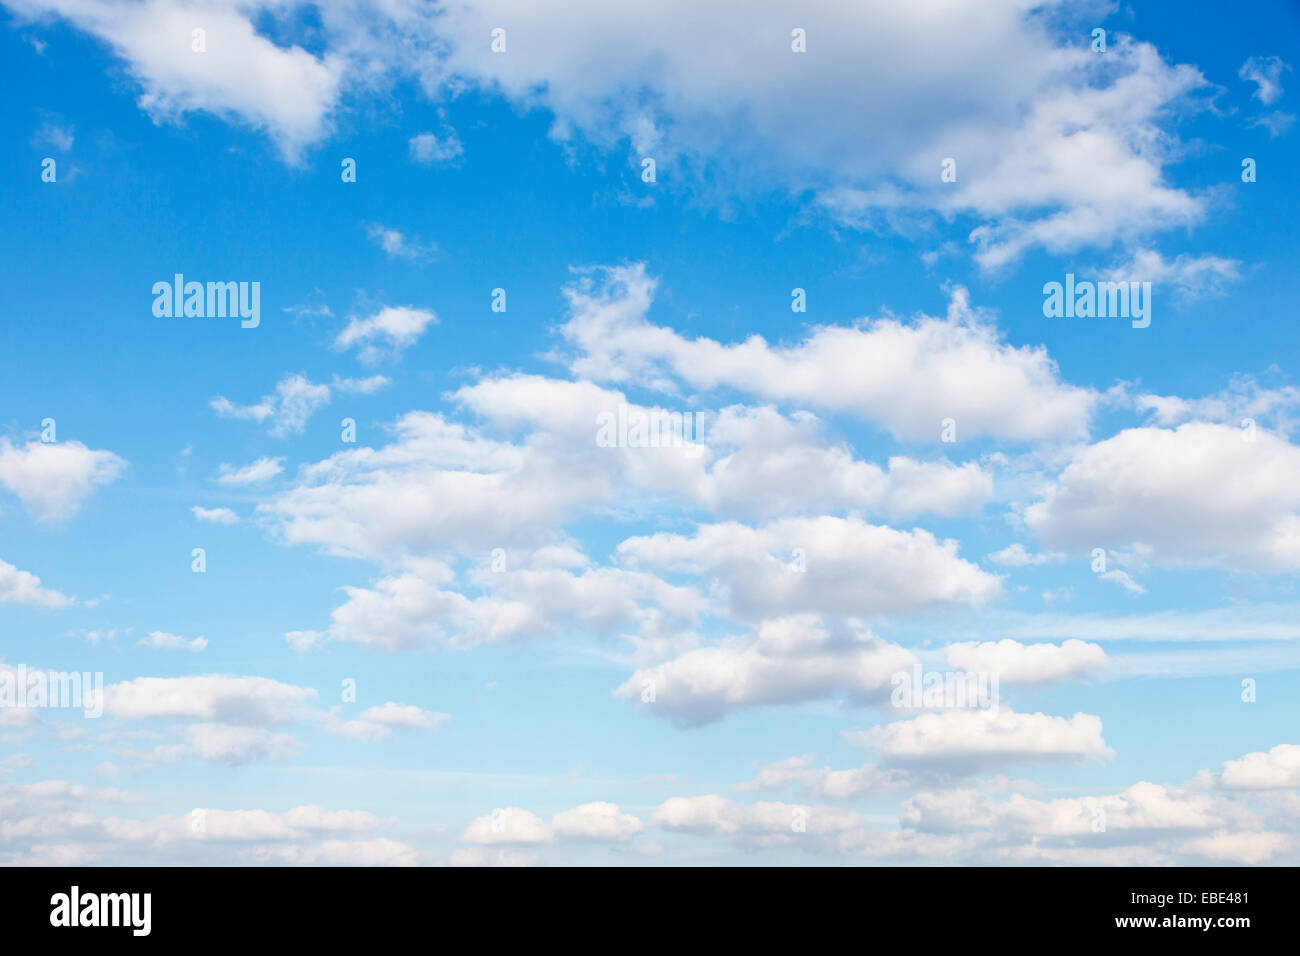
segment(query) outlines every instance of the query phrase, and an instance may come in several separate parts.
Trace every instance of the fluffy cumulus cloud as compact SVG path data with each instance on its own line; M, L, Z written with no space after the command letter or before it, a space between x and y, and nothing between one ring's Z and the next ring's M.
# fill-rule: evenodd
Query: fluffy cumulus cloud
M1194 222L1203 214L1203 200L1164 183L1163 167L1178 155L1165 126L1170 107L1191 99L1207 84L1195 69L1167 64L1153 46L1113 34L1105 60L1090 53L1081 28L1069 44L1051 26L1062 4L947 2L941 16L911 4L874 4L849 8L827 0L803 5L796 22L805 33L807 54L792 53L792 21L785 11L756 9L737 0L667 3L654 24L593 0L569 0L562 16L517 2L453 4L442 26L451 43L445 70L554 110L560 130L610 146L626 142L635 156L653 156L684 178L701 169L724 168L733 181L817 192L823 208L842 221L867 226L892 223L901 215L938 211L969 216L983 224L971 234L984 265L997 268L1036 245L1057 251ZM481 38L506 23L510 55L497 57ZM940 183L940 163L947 157L959 161L956 183ZM576 18L588 28L569 29Z
M1150 427L1126 429L1115 436L1079 449L1042 499L1026 507L1024 520L1048 545L1079 550L1140 544L1154 561L1169 566L1213 566L1290 572L1300 566L1300 449L1275 433L1202 422L1190 422L1173 429Z
M636 816L623 812L617 804L606 802L591 802L554 814L549 824L530 811L515 807L498 809L471 822L461 834L461 841L468 844L509 845L548 844L562 842L625 843L641 833L645 825ZM471 858L465 857L461 862L471 862Z
M368 708L362 711L357 718L348 720L339 718L332 714L324 719L333 732L357 740L386 740L392 737L395 731L406 730L436 730L441 723L449 718L448 714L428 711L413 705L402 705L391 701L382 705Z
M452 161L462 154L464 148L454 129L448 129L440 136L432 132L423 132L409 139L409 149L412 160L421 165L430 165Z
M238 522L238 515L231 509L222 507L214 508L207 508L200 506L192 506L191 512L197 521L214 524L231 525Z
M317 706L317 690L262 677L209 674L185 677L144 677L109 685L103 690L104 714L113 720L115 729L102 738L119 758L136 768L177 762L190 757L228 766L295 757L303 751L303 733L315 729L363 744L386 741L401 733L436 730L450 715L392 701L362 709L354 715ZM202 638L189 639L162 632L153 632L139 643L153 648L202 650L207 642ZM159 741L150 749L139 750L133 742L144 739ZM150 729L131 730L133 723Z
M800 703L843 694L862 703L888 699L892 675L910 669L916 658L908 651L864 634L836 633L821 625L813 615L801 615L762 622L754 635L724 640L718 645L691 649L667 662L635 672L616 692L620 697L640 702L652 712L691 725L717 720L734 709Z
M254 26L250 14L256 9L212 0L194 3L171 0L14 0L5 5L23 17L56 15L100 39L123 61L139 89L138 105L158 122L178 121L189 112L201 111L237 121L270 134L286 161L298 162L305 147L321 139L329 131L329 115L337 102L346 61L332 52L316 57L298 45L282 46L271 41Z
M1099 645L1075 639L1065 641L1058 645L1049 643L1025 644L1009 639L994 642L966 642L949 645L945 650L948 666L962 671L995 674L999 681L1028 686L1089 678L1104 671L1110 662Z
M1300 745L1281 744L1266 752L1255 752L1225 763L1217 779L1218 786L1235 790L1300 789Z
M29 572L22 570L0 559L0 603L22 604L53 608L66 607L74 603L73 599L55 590L44 587L39 577Z
M456 391L452 397L483 420L475 428L444 414L421 411L407 413L390 428L387 445L344 450L303 469L297 485L259 506L287 541L359 556L443 558L454 552L483 554L497 547L536 547L548 543L557 527L585 514L606 513L621 500L665 501L732 514L759 515L776 511L864 510L887 517L909 518L921 514L957 515L977 512L992 493L992 476L981 464L891 456L884 467L862 460L824 433L823 424L807 412L787 415L767 406L730 406L712 415L631 404L622 393L582 381L571 382L531 375L486 378ZM627 419L663 422L642 442L630 440ZM458 501L455 510L442 507L446 500Z
M922 529L905 531L852 519L825 516L808 519L787 519L756 527L732 523L704 525L691 536L665 533L630 538L619 544L618 555L632 565L711 576L720 595L739 618L752 619L804 612L848 615L905 614L936 606L979 606L1000 594L1001 580L959 557L956 541L941 541Z
M773 802L760 802L750 805L737 803L719 795L710 794L696 797L673 797L656 807L650 817L650 823L665 830L700 835L720 836L736 844L757 848L781 848L799 844L833 848L850 846L862 831L862 818L858 812L831 806L811 806Z
M571 569L552 567L526 567L483 574L477 582L487 593L471 596L458 589L452 568L440 562L416 561L403 573L382 578L369 588L346 586L347 601L334 610L328 637L390 651L416 650L437 642L462 647L549 635L563 627L579 627L606 635L623 624L655 625L665 617L684 626L692 624L705 601L691 588L673 586L649 574L613 568Z
M1171 118L1209 86L1195 68L1167 63L1152 45L1113 33L1105 58L1090 53L1085 30L1063 3L969 0L946 2L941 16L910 3L852 6L817 0L800 8L797 39L788 13L731 0L670 0L653 21L596 0L570 0L543 8L516 0L465 0L438 6L367 1L318 7L318 28L309 36L295 31L292 14L275 5L183 4L175 0L7 0L6 6L26 19L53 13L97 37L121 57L139 89L139 105L161 122L201 110L266 131L291 163L324 138L343 99L373 96L390 84L414 77L437 98L471 86L553 114L552 137L634 157L653 156L675 183L733 183L735 188L814 194L817 207L843 223L878 228L940 215L968 217L979 261L993 269L1036 247L1060 251L1197 223L1204 214L1205 199L1165 183L1164 168L1179 154ZM444 161L459 154L456 135L423 133L410 140L416 162ZM1261 57L1241 68L1265 105L1276 98L1281 66ZM956 182L940 182L940 164L957 159ZM508 55L494 53L489 37L503 27ZM206 54L193 54L195 22L203 25Z
M842 800L874 794L904 790L915 785L914 775L910 771L900 768L884 768L868 763L856 768L841 770L815 766L811 754L774 762L762 767L757 777L737 787L742 790L776 790L795 785L822 799Z
M731 388L762 399L856 415L908 440L938 442L948 419L961 439L985 436L1021 440L1083 436L1097 399L1093 391L1066 384L1044 349L1006 344L986 316L973 309L964 290L955 292L945 317L922 316L912 323L885 316L853 325L817 326L795 345L773 345L757 335L733 344L684 336L668 327L654 325L648 317L657 284L642 264L605 268L567 288L570 316L561 331L578 351L572 362L573 372L597 381L634 381L672 391L679 382L693 389Z
M1016 713L1005 707L994 710L954 710L923 714L909 720L893 722L851 735L855 741L876 751L884 762L905 765L943 764L958 770L1045 759L1099 759L1114 755L1103 739L1101 718L1080 713L1068 718L1037 713Z
M362 810L332 810L313 805L296 806L282 812L255 809L196 808L186 814L145 817L123 814L146 800L123 790L83 787L54 779L24 785L0 784L0 804L6 820L0 840L0 860L11 865L114 865L152 863L160 865L287 865L415 865L421 857L413 847L381 834L397 821Z
M15 445L5 438L0 438L0 486L18 498L32 516L41 521L60 521L73 517L96 489L117 479L126 467L126 461L110 451L91 449L79 442L53 442L31 441L24 445Z
M153 718L189 719L234 724L276 724L290 720L304 704L316 696L315 690L283 683L266 677L240 677L221 675L204 675L191 677L153 678L142 677L108 686L105 690L105 713L109 716L133 720Z
M437 322L436 314L428 310L405 306L401 307L385 307L369 317L353 317L335 339L334 347L340 351L360 346L359 356L363 362L374 362L386 357L394 358L420 338L428 326ZM385 234L383 246L392 255L409 255L411 246L399 232L395 237Z

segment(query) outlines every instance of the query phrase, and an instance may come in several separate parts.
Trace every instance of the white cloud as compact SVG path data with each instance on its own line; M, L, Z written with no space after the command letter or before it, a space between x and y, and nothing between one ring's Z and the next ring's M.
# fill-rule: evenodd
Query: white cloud
M365 318L352 317L334 341L334 349L345 350L358 345L362 346L359 356L363 362L371 362L386 358L397 359L404 350L416 342L429 325L438 323L437 316L431 311L407 306L403 307L385 307L373 315Z
M738 804L715 794L694 797L674 797L665 801L651 813L650 824L670 831L724 836L737 844L754 847L786 847L802 843L809 849L835 846L840 839L860 837L863 818L856 812L829 806L811 806L773 802L761 802L751 805ZM803 825L803 830L795 830L796 822Z
M577 573L561 568L519 568L484 574L475 583L485 593L470 598L456 588L453 570L439 561L412 561L404 572L382 578L370 588L344 587L349 599L333 612L329 637L391 651L417 650L437 641L460 647L550 634L565 624L606 633L627 622L653 623L665 618L689 625L704 602L692 589L671 586L649 574L612 568L587 569Z
M101 39L126 63L128 72L141 89L137 104L157 122L177 121L188 112L203 111L224 118L234 118L269 134L287 161L297 163L304 148L324 137L329 131L328 117L337 101L345 67L344 60L332 52L317 58L299 46L281 47L258 33L244 10L221 2L160 0L126 3L113 0L8 0L6 5L22 16L34 18L53 13ZM193 29L204 29L206 52L194 52Z
M664 183L696 187L710 201L771 188L793 196L815 194L819 208L852 225L923 230L935 214L980 222L972 233L982 263L994 269L1037 245L1058 252L1194 223L1204 212L1204 199L1164 183L1164 169L1180 154L1171 119L1209 85L1196 69L1168 64L1153 47L1113 31L1104 58L1058 24L1057 2L1034 6L1019 0L948 0L940 17L925 7L867 4L847 10L833 0L811 0L799 9L809 53L791 52L789 15L732 0L666 0L654 23L598 0L566 0L543 9L513 0L462 3L436 8L368 1L323 7L310 37L321 53L273 43L255 31L246 11L207 2L195 7L172 0L8 0L9 7L30 18L53 11L111 44L144 90L139 104L159 120L200 109L268 130L290 162L327 133L341 93L371 97L413 80L435 98L473 88L504 96L519 109L544 108L552 112L551 136L569 149L583 139L602 150L657 158ZM444 159L458 150L454 132L415 135L409 147L415 161ZM190 32L197 17L209 32L209 53L192 54ZM1273 97L1270 60L1255 60L1260 96ZM509 54L497 56L485 36L508 22ZM960 160L957 182L940 183L939 162L947 156ZM718 36L727 37L728 56L717 56Z
M971 789L921 793L907 800L902 819L905 824L929 831L978 830L997 830L1009 835L1044 838L1083 837L1094 834L1098 821L1104 822L1105 832L1115 838L1116 831L1187 832L1221 827L1223 819L1209 796L1193 794L1142 781L1115 795L1063 798L1044 802L1016 793L998 804Z
M238 523L238 515L230 509L221 507L211 509L200 506L192 506L191 511L197 521L203 522L228 525ZM234 476L241 474L255 467L257 462L243 469L225 472L217 479L223 483L239 484L244 482L234 480Z
M74 599L55 590L42 587L40 578L0 559L0 603L22 604L54 608L66 607L76 603Z
M354 394L369 395L389 385L391 381L386 377L379 374L362 378L343 378L335 377L333 381L333 387L342 392Z
M1252 96L1266 106L1270 105L1282 96L1281 76L1283 72L1292 68L1277 56L1249 57L1238 70L1239 78L1257 85Z
M1152 561L1169 566L1219 566L1277 571L1300 569L1300 450L1275 434L1260 429L1252 442L1242 429L1193 421L1172 430L1150 427L1129 429L1103 441L1080 448L1043 499L1025 509L1025 521L1047 544L1078 549L1137 544L1148 550Z
M105 690L105 713L112 717L137 720L154 718L191 719L218 724L254 725L283 723L299 715L307 702L316 696L316 690L285 684L266 677L239 677L215 674L183 677L154 678L142 677L108 686Z
M390 739L394 731L411 729L436 730L441 723L450 718L446 713L433 712L411 705L402 705L392 702L366 709L354 720L342 720L332 717L326 722L330 730L343 736L358 740L374 741Z
M1029 553L1022 543L1016 542L998 551L988 555L988 559L1001 566L1016 567L1035 566L1062 562L1067 556L1059 552L1047 553Z
M612 842L626 842L643 831L644 826L638 818L630 814L622 813L618 805L608 802L593 802L553 815L551 827L556 838L562 840Z
M512 807L499 809L472 821L461 835L461 842L487 844L535 844L551 842L554 838L551 827L534 814L520 808Z
M437 243L423 243L395 228L376 223L367 223L364 227L371 242L381 248L390 259L402 259L418 263L428 262L436 258L438 251ZM415 310L393 310L398 312L405 311L410 312Z
M448 128L441 138L432 132L424 132L410 138L409 143L410 155L413 161L423 165L429 165L446 162L458 158L463 152L463 147L454 130Z
M1280 744L1268 751L1251 753L1237 759L1225 762L1217 780L1220 787L1231 790L1256 790L1289 788L1300 789L1300 745Z
M892 792L912 786L914 781L910 773L898 768L883 769L870 764L847 770L833 770L829 767L814 767L811 756L800 756L772 763L761 768L758 777L737 787L741 790L771 790L797 784L821 799L852 799L861 796Z
M1169 426L1195 420L1205 421L1245 428L1247 418L1259 425L1272 420L1277 431L1288 434L1294 430L1297 424L1295 416L1300 407L1300 388L1292 386L1265 387L1250 375L1234 375L1227 387L1214 394L1192 399L1146 393L1138 395L1132 400L1139 411L1150 413L1152 423L1163 426Z
M996 329L970 307L965 291L955 291L945 318L923 316L909 325L889 316L849 326L817 326L794 345L773 346L756 334L736 345L685 336L647 320L656 284L641 264L602 269L597 284L589 274L565 290L571 315L560 331L581 353L571 362L574 373L598 381L631 381L670 391L677 379L694 389L733 388L769 401L796 403L856 415L908 440L939 441L945 419L954 419L959 440L988 435L1017 441L1083 435L1097 399L1096 393L1061 382L1056 365L1042 348L1013 347L1000 341Z
M1114 569L1098 575L1101 579L1111 581L1130 593L1135 594L1145 594L1147 589L1131 577L1125 570Z
M420 854L407 844L387 838L365 840L326 840L311 846L277 846L242 855L246 858L253 858L259 862L272 861L291 866L395 866L410 867L420 865Z
M283 458L272 458L264 456L245 466L237 468L225 462L220 465L216 481L221 484L231 486L240 486L263 483L280 474L283 470ZM195 515L205 520L219 520L223 523L232 523L223 516L214 518L212 511L200 516L198 512L206 509L195 509ZM216 509L217 513L234 514L227 509Z
M848 223L891 224L902 214L931 211L979 217L990 225L974 233L984 264L994 268L1037 244L1059 251L1197 220L1200 200L1163 183L1163 167L1178 155L1166 125L1169 112L1206 84L1196 69L1168 65L1153 47L1112 32L1106 56L1097 57L1082 42L1067 43L1050 27L1055 10L1014 1L945 3L940 17L926 7L868 4L847 9L829 0L801 5L798 25L807 30L808 54L791 54L788 15L731 1L672 0L660 8L655 25L594 0L567 0L562 14L554 8L467 4L452 8L439 28L451 42L446 74L501 90L519 103L545 105L557 114L557 137L583 136L607 148L626 145L633 158L652 154L677 182L723 169L732 184L820 191L829 210ZM494 55L481 37L508 20L514 40L506 56ZM941 184L938 171L942 157L959 158L958 182ZM713 38L727 36L729 56L718 57Z
M1168 260L1156 249L1141 249L1132 254L1125 262L1118 264L1103 273L1103 278L1110 281L1149 282L1153 283L1153 295L1172 287L1178 297L1187 300L1226 293L1228 287L1242 278L1242 263L1238 260L1208 254L1198 255L1181 254Z
M296 653L303 653L316 647L323 636L319 632L310 630L296 630L287 632L285 636L287 642Z
M202 636L192 639L161 631L153 631L138 642L142 646L150 647L156 649L182 649L197 652L206 648L208 641Z
M211 723L196 723L185 728L185 737L188 745L197 756L214 763L236 766L264 759L280 759L293 756L299 751L298 741L291 735L262 728Z
M1058 645L1049 643L1025 644L1009 639L996 642L969 642L950 644L944 649L948 665L957 670L998 674L998 680L1027 686L1085 679L1101 672L1109 666L1108 658L1101 646L1078 640L1068 640Z
M126 461L110 451L91 449L79 442L47 443L33 440L24 446L15 446L8 439L0 438L0 485L19 498L30 514L42 521L56 521L73 517L96 489L115 480L126 467Z
M335 552L378 557L390 563L399 556L436 554L454 546L481 554L485 540L504 548L528 539L551 538L556 523L608 496L608 477L581 469L583 462L548 454L530 455L528 450L490 439L432 413L414 411L402 417L392 429L396 440L381 449L357 448L343 451L304 469L302 483L258 508L274 520L289 543L314 544ZM446 501L457 501L455 509L445 507Z
M33 138L33 144L38 145L47 145L60 152L67 152L72 149L74 142L74 128L70 125L52 121L46 121L41 126Z
M209 404L221 417L252 420L259 423L270 422L269 434L279 437L302 432L307 422L316 411L330 402L331 394L329 386L313 383L302 374L285 375L277 384L275 391L253 405L236 405L224 396L217 396Z
M824 516L781 520L757 527L728 523L700 526L692 537L666 533L630 538L618 545L618 557L632 564L676 572L685 571L713 576L719 593L738 617L751 620L801 612L853 615L904 614L941 606L979 606L1000 595L1000 579L958 557L956 541L940 541L925 530L902 531L857 520Z
M1199 837L1186 841L1181 847L1187 852L1203 856L1213 860L1250 865L1263 864L1295 844L1294 838L1285 834L1271 831L1257 832L1237 832L1219 831L1209 836Z
M762 622L755 635L728 639L716 646L694 648L664 663L637 671L614 692L625 699L642 702L651 712L690 725L715 721L736 710L761 706L797 704L843 694L859 702L888 700L891 675L911 668L916 661L911 652L866 635L832 632L808 615Z
M877 751L884 762L905 765L941 765L956 772L1016 762L1049 759L1107 758L1114 755L1103 739L1101 718L1080 712L1069 718L1041 714L1016 713L1004 706L996 710L951 710L922 714L909 720L894 722L849 735L852 740Z
M110 860L175 865L200 863L212 865L286 864L309 865L404 865L418 861L415 849L374 833L396 822L361 810L330 810L317 806L300 806L281 812L253 809L228 810L201 806L183 814L144 818L104 815L97 804L121 805L149 802L125 791L87 788L58 781L44 781L33 784L0 786L0 804L5 810L5 838L0 860L9 865L74 865ZM215 757L240 755L218 747L212 751ZM204 739L216 743L215 735Z
M855 457L848 445L831 443L822 434L822 423L807 411L786 417L771 406L754 407L730 406L715 416L706 416L699 474L683 474L682 489L716 513L822 512L849 508L902 517L930 514L950 516L974 513L993 495L993 477L974 461L955 466L946 460L920 461L904 456L889 457L887 470Z
M1276 138L1284 134L1296 122L1296 115L1278 110L1255 118L1248 124L1253 127L1263 127L1269 134L1270 138Z

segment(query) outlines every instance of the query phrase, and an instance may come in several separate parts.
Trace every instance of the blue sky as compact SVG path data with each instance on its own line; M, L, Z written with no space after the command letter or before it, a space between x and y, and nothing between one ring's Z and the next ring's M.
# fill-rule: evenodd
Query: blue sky
M5 125L0 408L0 621L3 667L103 673L104 716L36 706L0 712L0 788L13 829L0 843L6 862L535 863L1285 863L1297 861L1300 508L1294 309L1295 5L1267 2L1231 19L1209 4L948 3L931 16L899 3L846 12L827 2L740 16L741 3L669 3L658 18L574 0L546 13L516 2L279 5L164 0L1 0ZM1065 278L1151 282L1151 320L1045 317L1043 286ZM179 272L191 280L259 283L261 320L155 316L151 288ZM890 678L914 663L924 671L998 676L997 710L894 707ZM700 413L706 430L690 448L600 447L596 416L622 407Z

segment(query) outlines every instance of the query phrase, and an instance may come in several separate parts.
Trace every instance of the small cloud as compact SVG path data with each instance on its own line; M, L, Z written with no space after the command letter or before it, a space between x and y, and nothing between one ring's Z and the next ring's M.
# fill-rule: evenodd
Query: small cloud
M142 646L165 650L188 650L196 652L202 651L208 644L207 640L201 636L191 639L165 632L154 631L137 643Z
M422 263L432 261L438 255L438 247L434 242L423 243L397 229L376 223L363 224L369 239L383 250L390 259L402 259L413 262Z
M285 640L296 653L304 653L318 646L322 638L322 634L318 631L308 630L297 630L285 633Z
M386 357L395 359L421 336L428 326L437 323L437 316L432 311L407 306L403 307L386 307L368 318L352 317L347 325L334 341L334 349L342 351L357 345L363 345L358 357L362 362L369 364Z
M1131 593L1138 594L1142 594L1146 593L1146 589L1131 577L1127 572L1117 569L1101 574L1100 577L1104 580L1112 581Z
M37 131L33 139L33 145L42 146L47 145L60 152L67 152L72 149L74 142L74 127L47 120Z
M239 469L227 463L222 463L219 468L219 472L215 480L222 485L239 486L259 483L271 479L283 471L282 458L262 457Z
M1103 277L1110 281L1149 281L1156 285L1170 285L1179 297L1187 300L1224 295L1228 286L1240 280L1242 273L1242 263L1238 260L1225 258L1209 254L1198 256L1182 254L1167 260L1158 250L1137 250L1127 262L1116 264Z
M454 129L444 126L444 134L441 138L431 132L420 133L409 140L410 157L413 161L422 165L429 165L451 161L463 154L463 146Z
M387 386L391 381L383 375L375 375L363 378L344 378L334 377L333 387L341 392L366 395L371 394Z
M108 641L115 640L119 634L127 634L133 629L129 628L121 629L113 628L105 630L85 630L77 633L91 643L96 645L103 641Z
M194 505L191 510L197 521L229 525L236 523L239 519L235 512L227 508L219 508L209 509Z
M60 608L70 606L76 603L74 599L55 590L43 587L39 578L0 559L0 604L9 603L54 608Z
M307 298L306 302L284 307L283 311L301 318L330 317L334 315L325 300L325 294L321 289L315 288Z
M212 399L209 405L222 417L251 420L261 423L270 421L269 433L273 436L281 437L290 433L300 433L311 416L320 408L329 403L331 395L329 386L314 384L302 374L287 375L277 383L275 391L253 405L237 405L222 395Z
M1014 543L1005 548L988 555L989 560L1002 566L1013 567L1035 566L1051 563L1058 563L1066 559L1066 555L1058 552L1040 553L1030 553L1021 543Z
M1286 132L1294 123L1296 119L1296 115L1278 111L1255 118L1249 125L1253 127L1262 127L1268 131L1270 138L1277 138Z
M1280 81L1282 73L1292 68L1277 56L1251 57L1240 67L1238 75L1241 79L1255 84L1257 88L1252 95L1266 106L1270 105L1282 96L1283 90Z

